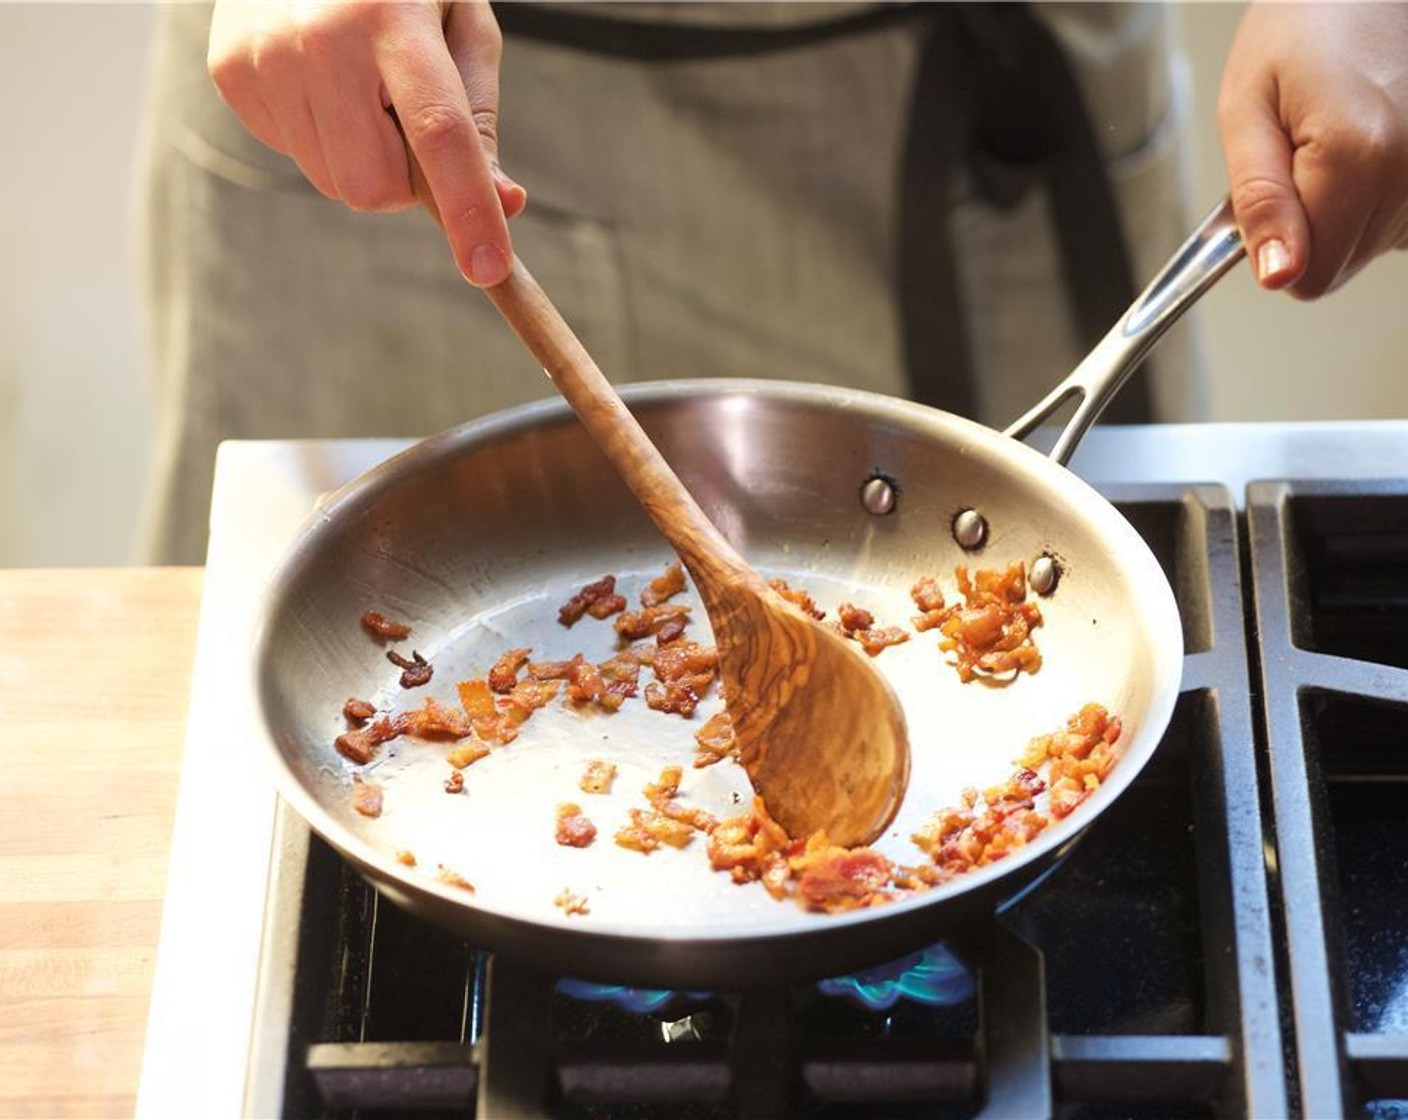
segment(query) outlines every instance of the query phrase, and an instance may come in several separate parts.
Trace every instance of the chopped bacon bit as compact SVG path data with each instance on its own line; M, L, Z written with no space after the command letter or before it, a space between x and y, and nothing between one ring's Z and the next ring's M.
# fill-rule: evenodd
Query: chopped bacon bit
M473 724L459 711L439 704L433 698L427 697L423 706L397 717L399 726L403 734L426 739L463 739L474 733Z
M684 620L674 619L662 626L655 636L657 645L663 647L682 638L686 630L686 624Z
M477 742L471 742L456 747L447 754L446 759L449 764L458 770L462 769L487 756L490 752L489 747Z
M381 816L383 795L380 785L364 781L358 774L353 776L353 807L360 814L366 817L375 818Z
M600 760L589 760L579 782L579 787L584 792L592 794L609 794L617 772L616 764Z
M343 709L343 715L350 722L360 725L373 717L376 713L376 707L369 702L355 698L349 698L345 703Z
M622 707L626 699L635 692L635 681L607 681L601 666L583 661L575 663L568 684L568 698L579 706L591 703L608 712L616 712Z
M570 627L590 610L593 616L600 619L625 608L626 602L624 598L615 594L615 575L605 575L601 579L586 585L566 602L559 610L559 621L562 625ZM604 605L596 607L599 602Z
M958 565L955 572L965 603L963 607L948 608L939 626L943 635L940 644L941 651L954 653L960 679L966 683L981 674L991 677L1008 673L1035 672L1041 667L1041 656L1030 633L1042 620L1038 604L1026 602L1027 588L1024 563L1016 560L1004 570L979 570L971 575L965 565ZM930 628L926 615L914 621L917 629Z
M792 843L784 830L771 819L761 799L754 797L751 812L723 820L709 833L708 854L712 866L717 870L728 870L734 882L743 883L761 880L768 891L775 899L784 897L790 872L785 854Z
M641 594L641 605L646 608L658 606L686 589L686 582L682 566L678 561L669 565L662 574L651 581Z
M559 845L578 848L582 848L591 844L597 835L597 828L582 812L580 806L574 803L561 803L556 808L556 841Z
M916 581L909 590L911 598L919 609L927 614L934 612L942 611L945 607L944 597L936 579L929 576L925 576Z
M680 715L687 718L693 715L704 694L715 679L713 673L660 682L652 682L645 688L645 700L651 709Z
M361 616L361 625L370 633L376 637L387 640L401 640L409 636L411 632L411 626L387 618L379 612L373 611L368 611Z
M466 714L472 721L494 717L496 713L495 704L487 680L479 678L459 682L456 687L461 704Z
M571 893L569 889L564 888L554 899L554 905L558 906L567 916L583 916L589 913L588 901L582 896Z
M336 749L351 762L360 765L366 764L374 756L379 745L396 738L401 734L399 722L383 716L368 727L360 730L349 731L337 737L335 743Z
M874 626L874 618L871 612L850 603L842 603L838 609L838 618L845 632L849 634L859 630L868 630Z
M538 680L529 678L519 682L514 688L505 704L511 704L522 708L529 712L539 710L548 704L558 694L562 682L555 680Z
M1036 767L1047 761L1051 788L1050 811L1058 819L1066 817L1099 786L1112 770L1119 756L1115 746L1123 730L1118 718L1110 718L1104 708L1097 704L1088 704L1068 720L1065 731L1034 738L1019 761L1026 767Z
M395 852L395 857L399 863L409 867L415 867L417 862L416 857L413 852L407 849L400 849Z
M867 654L873 657L877 655L883 650L892 646L905 643L910 639L908 633L898 627L860 629L853 632L851 636L858 641Z
M437 865L436 875L437 879L448 884L465 890L471 893L475 893L475 888L473 884L458 873L442 865Z
M423 686L432 679L433 669L418 652L413 651L412 660L408 660L393 650L389 650L386 655L388 660L404 670L400 678L401 688L408 689Z
M618 829L615 835L615 842L620 846L647 854L655 850L663 843L679 849L687 846L693 839L695 828L686 822L675 820L658 810L645 810L633 808L629 810L631 824Z
M491 690L500 694L511 692L518 683L517 676L519 669L526 663L531 652L531 648L519 648L508 650L498 659L490 670L488 676L488 684Z
M795 606L805 614L818 621L824 619L826 613L819 609L813 599L806 591L799 589L793 589L784 579L776 578L769 581L769 585L780 595Z
M683 771L681 766L673 765L664 768L655 782L646 785L643 791L647 800L653 803L657 801L672 798L677 794Z
M693 764L695 768L702 768L716 763L725 758L737 758L737 747L731 719L726 711L720 710L710 717L695 735L697 745Z
M464 786L464 777L462 771L458 769L454 769L444 783L445 792L451 794L457 794L463 792Z
M687 621L692 610L688 605L664 603L656 606L643 608L639 611L622 613L615 621L614 626L617 633L627 640L636 640L655 635L669 623Z
M657 678L662 681L676 680L703 674L717 674L719 661L716 649L711 646L705 646L693 641L678 641L656 650L651 659L651 664Z
M889 883L893 868L889 860L868 847L849 849L828 844L823 833L816 833L808 842L802 854L789 860L789 871L798 878L799 901L808 909L834 913L870 906L888 897L884 890Z

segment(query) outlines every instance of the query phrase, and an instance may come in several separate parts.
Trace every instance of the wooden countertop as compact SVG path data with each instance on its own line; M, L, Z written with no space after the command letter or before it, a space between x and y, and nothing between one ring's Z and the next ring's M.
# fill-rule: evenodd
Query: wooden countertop
M0 1117L131 1116L138 1083L179 773L203 571L191 569L0 570L0 727L0 974Z

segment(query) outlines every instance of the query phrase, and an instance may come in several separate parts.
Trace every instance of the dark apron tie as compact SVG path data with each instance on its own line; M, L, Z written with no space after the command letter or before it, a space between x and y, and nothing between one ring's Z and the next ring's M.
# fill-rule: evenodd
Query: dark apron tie
M971 347L949 221L959 170L967 170L972 189L994 206L1011 207L1035 185L1049 192L1072 321L1081 347L1091 349L1131 303L1135 293L1129 255L1113 193L1075 78L1056 40L1024 4L929 3L886 5L832 19L783 28L699 27L621 19L554 6L514 2L493 5L502 33L638 63L667 63L765 55L909 24L918 25L922 39L899 180L898 293L911 398L971 418L977 412ZM1146 376L1129 382L1102 418L1110 422L1141 422L1151 418ZM1067 371L1052 370L1052 384Z

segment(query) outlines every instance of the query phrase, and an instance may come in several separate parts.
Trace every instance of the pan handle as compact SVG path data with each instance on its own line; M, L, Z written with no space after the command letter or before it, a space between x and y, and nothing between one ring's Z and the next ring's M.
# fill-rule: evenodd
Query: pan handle
M1224 198L1108 333L1063 381L1003 433L1022 440L1074 397L1079 401L1049 455L1053 460L1065 466L1083 436L1162 334L1246 253L1229 198Z

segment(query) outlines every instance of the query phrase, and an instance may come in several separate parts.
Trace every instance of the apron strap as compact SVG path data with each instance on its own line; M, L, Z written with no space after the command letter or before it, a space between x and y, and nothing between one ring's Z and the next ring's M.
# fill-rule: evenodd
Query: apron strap
M493 4L502 34L640 63L695 61L773 54L910 23L919 24L922 38L900 171L897 271L901 326L912 399L970 417L977 413L971 345L948 217L960 170L967 169L974 189L995 206L1011 206L1035 184L1048 190L1073 320L1081 346L1092 348L1134 299L1135 289L1115 198L1075 78L1056 40L1025 4L892 3L830 19L784 27L691 26L620 19L562 6L514 2ZM1151 419L1146 377L1130 382L1102 418L1113 423Z

